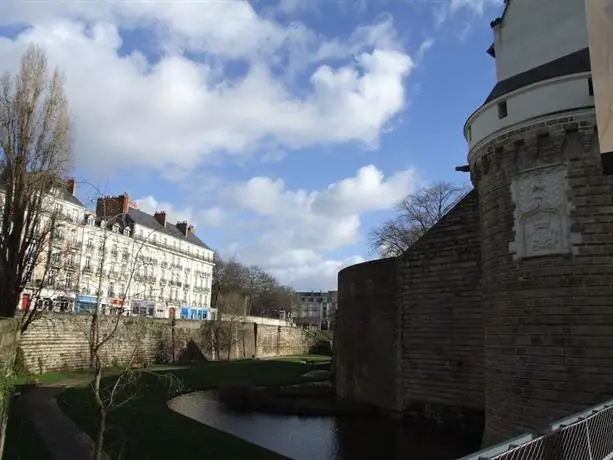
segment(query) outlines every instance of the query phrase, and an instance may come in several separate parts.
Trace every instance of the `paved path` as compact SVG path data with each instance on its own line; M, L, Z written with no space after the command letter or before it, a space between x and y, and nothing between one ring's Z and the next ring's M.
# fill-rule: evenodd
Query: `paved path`
M60 408L54 397L65 388L87 384L87 379L73 379L46 385L42 385L28 390L20 396L20 401L26 413L47 445L54 460L91 460L94 444L90 437L79 428Z
M84 433L61 409L54 397L65 388L87 385L91 380L91 376L55 382L51 384L43 384L25 391L21 396L19 402L47 445L50 452L55 460L91 460L94 447L94 443L88 434ZM153 371L160 371L184 369L189 366L169 366L161 368L154 368Z

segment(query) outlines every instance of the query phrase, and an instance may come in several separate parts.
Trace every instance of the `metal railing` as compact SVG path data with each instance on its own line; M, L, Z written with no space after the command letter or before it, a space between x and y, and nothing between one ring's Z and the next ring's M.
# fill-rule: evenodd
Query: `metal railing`
M613 460L613 399L607 402L549 425L543 434L538 435L527 433L508 441L464 457L459 460Z

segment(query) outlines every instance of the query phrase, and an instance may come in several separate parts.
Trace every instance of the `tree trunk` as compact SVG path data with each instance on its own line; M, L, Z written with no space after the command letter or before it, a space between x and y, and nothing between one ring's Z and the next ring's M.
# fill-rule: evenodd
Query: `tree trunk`
M228 338L229 336L228 343L228 361L232 360L231 359L232 340L232 323L229 323L229 331Z
M91 325L90 330L90 369L94 369L96 364L96 353L95 348L98 339L97 334L97 325L99 320L97 311L95 312L92 317Z
M0 300L0 317L14 317L20 300L20 293L14 291L9 285L7 288L6 283L1 283L5 285L1 287L4 288L0 290L3 294Z
M6 391L6 393L1 397L5 400L1 401L2 409L0 420L0 458L3 458L3 454L6 436L6 431L8 423L8 417L12 396L12 391Z
M103 449L104 437L106 426L106 412L103 408L99 408L99 421L96 435L94 455L93 458L95 460L103 460Z

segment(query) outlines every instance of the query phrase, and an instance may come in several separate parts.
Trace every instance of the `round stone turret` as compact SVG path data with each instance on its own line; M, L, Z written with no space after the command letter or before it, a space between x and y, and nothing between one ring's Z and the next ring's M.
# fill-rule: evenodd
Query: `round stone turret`
M613 176L603 175L595 118L583 0L532 1L509 0L503 17L492 23L497 39L490 52L496 56L499 81L486 102L466 121L465 134L468 142L471 179L478 191L481 223L483 302L485 333L485 393L486 423L483 444L489 445L529 431L541 431L554 421L613 397L613 190ZM527 53L526 40L544 34L546 43L533 46L542 53L544 62L535 62L532 54L520 60L521 53ZM555 35L565 28L571 37ZM524 69L527 61L533 67Z

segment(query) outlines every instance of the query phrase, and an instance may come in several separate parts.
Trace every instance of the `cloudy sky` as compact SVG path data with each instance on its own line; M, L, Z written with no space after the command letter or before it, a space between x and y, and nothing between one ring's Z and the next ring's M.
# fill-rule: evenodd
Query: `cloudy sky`
M339 268L371 258L366 242L368 230L390 216L393 203L423 184L438 180L466 183L468 178L453 168L466 162L467 149L461 131L466 117L482 102L494 83L494 62L485 52L492 40L489 22L501 12L501 0L180 0L0 0L0 71L16 71L21 53L30 42L44 46L51 64L63 70L74 128L75 175L80 182L79 195L90 206L98 191L107 194L127 193L147 211L166 210L175 221L184 218L195 224L197 234L224 257L235 256L247 264L260 264L297 289L334 289Z

